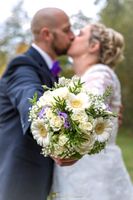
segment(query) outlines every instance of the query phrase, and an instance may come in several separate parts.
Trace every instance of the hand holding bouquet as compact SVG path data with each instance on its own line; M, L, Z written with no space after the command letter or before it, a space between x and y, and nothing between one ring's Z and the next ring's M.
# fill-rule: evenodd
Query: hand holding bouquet
M85 88L85 84L81 82L80 78L75 76L71 79L66 79L63 77L59 79L59 83L55 83L54 87L52 89L45 86L43 86L45 91L43 95L37 100L37 96L36 93L31 101L32 105L29 114L29 119L31 122L31 130L33 137L42 148L42 154L45 156L50 156L62 158L79 158L86 154L94 154L99 152L104 149L112 131L114 114L108 108L107 100L110 94L110 88L108 88L103 95L98 95L88 92L87 88Z

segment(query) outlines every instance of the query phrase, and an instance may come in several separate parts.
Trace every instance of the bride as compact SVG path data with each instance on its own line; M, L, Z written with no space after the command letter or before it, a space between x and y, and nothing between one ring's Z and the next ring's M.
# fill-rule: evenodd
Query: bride
M68 167L60 167L59 165L55 164L53 180L53 184L51 193L54 200L123 200L133 200L133 186L130 179L123 161L120 148L115 144L118 128L118 119L116 119L114 123L113 133L111 137L105 150L99 154L91 156L87 155L83 157L77 162L73 165ZM112 94L109 100L109 105L112 110L118 113L120 108L121 102L121 97L120 84L117 76L114 71L114 66L120 61L123 56L123 50L124 40L121 34L100 24L92 24L87 26L81 30L79 35L74 40L68 52L69 56L73 57L74 65L74 69L76 74L86 83L86 87L90 90L99 94L102 94L108 86L112 86L113 90Z

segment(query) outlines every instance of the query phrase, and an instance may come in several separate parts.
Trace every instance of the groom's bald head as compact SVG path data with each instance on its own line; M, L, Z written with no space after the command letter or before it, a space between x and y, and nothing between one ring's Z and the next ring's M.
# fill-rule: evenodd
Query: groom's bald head
M64 11L58 8L44 8L37 11L37 12L34 16L31 23L31 30L35 38L37 37L37 36L40 32L42 28L46 27L50 29L54 29L54 28L58 27L59 23L60 25L61 20L65 18L68 19L68 17Z

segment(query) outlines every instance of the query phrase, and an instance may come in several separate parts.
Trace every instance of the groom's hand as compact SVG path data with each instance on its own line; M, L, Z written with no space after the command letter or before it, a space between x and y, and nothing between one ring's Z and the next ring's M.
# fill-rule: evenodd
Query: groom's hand
M52 157L52 158L56 163L57 164L61 166L71 166L72 165L78 161L78 159L64 159L56 158Z

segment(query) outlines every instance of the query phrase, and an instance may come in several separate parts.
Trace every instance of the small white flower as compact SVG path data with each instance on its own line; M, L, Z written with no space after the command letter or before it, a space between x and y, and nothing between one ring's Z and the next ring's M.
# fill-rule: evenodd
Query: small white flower
M79 77L75 75L75 76L72 77L71 80L68 85L69 88L75 88L75 85L77 85L80 79Z
M107 106L103 103L101 103L101 107L103 110L107 109Z
M80 93L76 95L72 93L69 93L69 95L67 101L67 107L72 110L80 110L78 109L85 110L83 109L88 108L89 104L88 97L85 93Z
M75 82L74 83L79 81L80 78L76 75L74 75L71 80L73 81L71 82Z
M59 85L68 86L68 84L72 81L70 79L66 79L65 77L60 77L58 81Z
M103 111L108 108L107 107L103 102L96 101L98 102L95 102L94 106L96 111L96 109L102 111Z
M99 118L94 120L94 132L96 136L96 140L98 140L100 142L104 142L108 140L110 136L112 131L113 125L111 121L112 120L107 119L103 119L102 117Z
M36 119L38 120L34 120L31 125L31 129L33 136L34 140L35 139L39 145L44 147L45 146L49 143L49 137L47 127L44 123L45 122L41 119Z
M29 117L30 121L31 121L38 118L38 111L39 109L37 105L33 105L32 108L29 109L30 116Z

